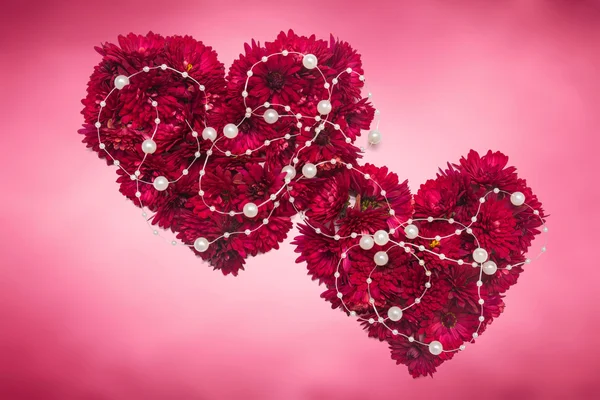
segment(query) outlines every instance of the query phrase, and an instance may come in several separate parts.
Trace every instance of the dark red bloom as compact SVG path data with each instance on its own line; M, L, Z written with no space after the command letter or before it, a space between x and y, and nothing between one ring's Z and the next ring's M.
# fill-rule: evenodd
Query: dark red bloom
M436 367L440 365L446 360L452 358L454 353L443 353L437 357L429 352L428 347L422 345L415 342L409 342L405 337L395 337L389 341L389 345L391 352L391 358L395 360L397 364L403 364L407 366L410 374L415 378L428 375L433 376L433 373L437 371ZM416 337L420 340L422 338Z

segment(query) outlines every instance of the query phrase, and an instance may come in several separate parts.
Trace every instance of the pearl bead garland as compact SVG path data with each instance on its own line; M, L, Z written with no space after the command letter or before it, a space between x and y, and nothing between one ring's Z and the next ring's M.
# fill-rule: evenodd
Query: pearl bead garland
M488 275L492 275L500 268L492 260L487 260L489 256L485 249L479 248L473 252L474 267L480 267L482 272ZM325 123L333 126L336 131L340 130L340 126L327 121L326 116L331 113L331 101L325 98L318 103L317 110L320 115L312 118L321 123L315 130L315 139L325 127ZM384 233L376 232L373 236L367 235L361 235L358 243L353 245L365 250L370 250L377 244L383 243L387 244L390 240L388 232L380 231ZM419 230L412 220L404 223L397 220L394 210L390 209L389 214L397 221L399 225L389 230L390 234L396 232L394 228L403 227L406 237L411 240L419 237ZM281 168L286 180L285 186L269 197L269 201L274 201L274 208L279 207L279 202L275 201L281 190L285 188L290 191L289 185L296 176L296 168L292 165ZM437 355L444 351L443 346L437 340L427 344L420 342L413 337L404 335L397 330L388 328L395 335L401 335L411 342L415 342L428 347L432 354ZM248 218L253 218L258 214L258 210L265 202L258 205L253 203L246 204L242 213L232 211L217 211L224 214L232 215L243 214ZM202 132L202 139L212 141L213 145L206 153L209 157L213 152L213 148L220 150L215 145L218 140L216 130L207 126ZM492 192L496 194L503 193L509 194L511 203L515 206L529 206L525 204L525 197L522 192L508 193L496 188ZM263 116L266 123L275 123L281 115L268 103L264 103L265 110ZM308 69L318 68L318 60L314 55L308 54L302 57L303 66ZM389 320L395 322L401 319L403 311L399 306L392 306L387 310ZM386 265L389 261L387 252L378 251L373 259L377 267ZM227 124L223 129L224 136L231 139L236 137L239 132L236 124ZM205 252L211 243L204 238L199 238L191 245L199 252ZM164 190L168 188L169 182L165 176L159 176L152 183L156 190ZM381 135L377 128L369 132L368 140L369 144L378 144L381 140ZM121 168L119 161L114 159L100 139L100 117L95 125L98 131L100 149L105 151L114 161L115 165ZM473 230L469 227L478 220L479 208L476 215L471 218L471 225L466 226L461 224L464 229L458 229L454 233L459 235L464 231L473 236ZM412 247L418 247L420 251L434 253L423 246L410 243L406 246L403 241L399 244L392 241L396 245L400 246L410 253ZM120 76L115 78L115 88L119 90L128 85L130 77ZM156 150L156 143L142 143L142 151L147 154L153 154ZM148 72L152 69L160 69L164 71L168 69L178 72L186 79L189 75L185 72L180 72L168 67L164 64L159 67L144 67L143 71ZM254 230L246 229L240 232L225 232L222 237L227 238L234 234L250 234ZM134 175L128 173L136 182L136 186L140 183L147 183L140 179L139 166ZM344 238L358 238L358 234L354 232L350 235L343 237L338 234L328 236L337 240ZM371 318L367 321L371 324L380 323L385 325L385 320L379 315L377 319ZM451 262L455 262L460 265L464 264L464 260L453 260L442 254L438 254L439 259L446 259ZM304 127L300 120L303 116L299 114L291 114L292 117L296 117L298 130ZM510 271L513 267L530 263L532 259L528 259L524 262L514 265L507 265L504 269ZM325 82L325 90L338 84L338 77L332 79L331 84ZM313 174L310 166L308 174L304 171L305 164L302 169L303 177L308 178ZM246 118L250 118L255 111L249 107L246 111ZM301 149L294 156L292 160L294 165L299 164L298 154ZM413 305L418 305L426 292L415 299ZM284 108L286 112L291 113L291 106L276 105ZM258 149L247 149L243 154L250 155L254 151L259 150ZM436 220L444 220L451 224L456 222L452 219L437 218ZM539 210L532 209L534 215L541 219ZM350 316L357 316L356 312L346 308ZM484 203L489 193L479 199L480 204ZM435 239L442 240L452 235L444 236L437 235ZM194 154L196 158L200 157L200 150L198 141L198 150ZM318 164L312 164L315 173L312 177L316 176ZM432 287L429 280L425 285L425 291ZM264 141L263 146L268 146L274 139ZM425 269L426 275L431 280L431 271ZM466 346L462 345L458 348L450 351L464 350ZM100 104L101 109L106 106L106 98ZM189 167L182 170L182 175L187 175ZM158 105L157 101L152 101L152 105L156 110ZM357 73L348 68L343 73ZM292 135L286 134L284 140L292 139ZM425 268L424 260L419 260L419 265ZM345 167L357 170L348 162ZM306 142L306 148L312 144L313 139ZM268 224L268 217L262 220L263 225ZM482 313L484 301L480 298L478 302L482 307ZM231 151L220 152L232 157ZM192 137L197 138L197 133L192 129ZM160 124L158 113L154 123ZM203 199L204 193L201 188L198 192ZM209 206L211 211L217 212L215 206ZM140 198L141 194L138 189L135 196ZM426 221L433 222L435 218L429 217ZM549 229L544 225L543 232L547 233ZM290 200L295 209L294 200L290 195ZM252 71L248 71L248 78L253 76ZM359 74L359 80L364 82L364 77ZM363 174L367 180L372 178L367 174ZM204 174L204 167L200 173L200 179ZM385 191L380 187L382 196L385 196ZM335 278L340 278L340 274L336 271ZM373 298L368 301L375 307ZM265 57L259 62L265 62L269 57ZM376 110L375 115L379 117L380 111ZM478 321L484 322L483 314ZM203 85L199 85L202 92L205 89ZM339 261L346 257L345 251ZM285 56L289 53L285 51L280 55ZM339 161L334 159L330 162L334 164ZM314 231L326 235L316 228ZM371 285L372 280L370 277L367 281ZM472 338L479 336L476 331ZM350 138L346 137L346 142L351 142ZM542 253L546 250L545 246L541 249ZM476 281L479 288L481 281ZM343 298L340 291L338 297ZM177 244L174 240L170 244ZM153 230L154 235L159 233ZM145 211L142 216L146 218ZM306 218L305 223L309 223ZM387 240L383 238L387 235ZM207 157L204 165L206 166Z

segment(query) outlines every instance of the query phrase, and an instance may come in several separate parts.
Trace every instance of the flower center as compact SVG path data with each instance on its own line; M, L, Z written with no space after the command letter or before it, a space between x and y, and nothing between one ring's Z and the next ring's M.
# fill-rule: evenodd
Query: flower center
M454 313L448 312L441 317L441 322L444 327L448 328L452 328L456 325L457 319Z
M415 359L419 358L421 355L421 354L418 349L414 348L416 347L411 347L407 352L406 354L408 358Z
M321 132L314 141L315 144L319 146L325 146L330 144L331 143L329 135L324 132Z
M361 203L361 211L364 211L368 209L375 209L380 207L380 204L376 200L371 198L363 197Z
M269 87L273 90L280 90L284 87L285 81L284 77L280 72L276 71L273 71L269 72L266 78Z
M264 182L256 182L250 186L248 191L249 197L253 198L254 199L260 199L264 197L266 192L266 189L268 185Z
M438 247L440 245L440 241L438 241L434 239L429 245L429 247L433 249L434 248Z

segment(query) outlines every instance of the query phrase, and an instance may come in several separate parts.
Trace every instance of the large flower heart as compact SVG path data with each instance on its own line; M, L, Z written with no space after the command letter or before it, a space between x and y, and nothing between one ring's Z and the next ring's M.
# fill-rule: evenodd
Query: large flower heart
M225 70L212 49L188 36L163 37L152 33L142 36L132 34L119 38L119 45L105 44L96 49L104 57L90 78L87 97L83 100L85 123L80 131L86 144L110 165L116 165L121 192L136 204L145 208L143 215L153 225L172 230L180 241L225 274L237 274L247 258L277 248L292 226L290 218L306 205L308 198L302 191L302 183L284 187L284 178L309 163L317 164L323 160L335 159L353 163L360 156L359 149L352 144L363 128L368 130L375 110L361 95L363 80L360 58L348 44L333 39L329 42L298 36L291 32L279 34L276 41L260 46L254 42L245 48L246 53L234 62L226 79ZM257 215L246 219L243 208L248 202L257 205ZM200 190L198 176L205 173ZM223 137L226 127L231 138ZM290 195L297 201L290 204ZM201 237L203 243L193 244Z
M218 270L236 275L248 258L277 248L292 226L291 217L299 213L303 223L295 243L313 278L328 286L323 297L364 324L370 335L390 344L393 358L407 365L414 376L431 374L435 367L472 342L503 309L502 294L515 282L527 260L524 255L545 218L540 203L501 153L489 153L482 158L475 152L422 186L413 199L406 185L384 167L357 164L362 152L354 143L364 130L369 129L377 112L362 94L364 78L359 55L346 43L331 38L330 42L295 35L292 31L263 46L253 42L232 65L227 76L213 49L190 37L149 35L120 37L118 45L106 44L96 50L104 57L92 75L84 103L83 141L110 165L116 165L121 192L144 210L142 214L154 234L163 236L158 227L172 231L177 239L170 243L187 246ZM377 144L382 138L376 129L369 133L369 143Z

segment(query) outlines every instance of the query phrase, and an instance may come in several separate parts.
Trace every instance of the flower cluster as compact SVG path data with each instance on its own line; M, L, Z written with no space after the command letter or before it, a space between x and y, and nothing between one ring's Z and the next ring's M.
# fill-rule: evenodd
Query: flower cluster
M328 116L330 123L322 129L314 143L297 154L299 170L306 162L316 163L334 158L353 163L359 156L359 149L352 144L363 129L368 129L375 110L361 95L362 82L356 74L362 74L360 56L346 43L332 38L328 41L299 36L290 31L263 45L253 41L232 65L227 75L214 50L189 36L161 36L156 34L119 36L118 44L106 43L96 49L102 57L90 79L82 113L86 121L79 133L83 135L83 142L109 164L118 159L121 167L117 169L120 191L138 206L142 205L151 212L150 223L174 232L179 239L215 268L235 275L243 268L246 258L277 248L292 227L291 218L297 212L287 200L291 194L296 197L296 207L302 208L310 195L302 181L279 194L280 207L266 205L253 221L238 214L232 216L211 212L210 207L239 212L245 203L265 201L283 186L283 167L289 165L299 144L315 137L315 121L305 125L311 129L299 129L295 118L281 118L273 125L260 118L244 118L248 107L254 108L264 103L293 105L293 113L315 116L318 103L328 92L324 85L325 80L331 81L344 69L351 67L357 73L340 76L330 99L333 111ZM202 182L203 198L199 195L198 175L212 144L210 140L200 140L200 157L195 161L198 143L191 133L211 126L219 133L227 123L239 124L237 137L219 143L221 152L210 157ZM150 70L131 79L132 83L111 95L116 75L131 76L146 67ZM303 68L301 54L312 53L319 59L319 70ZM244 87L251 67L264 56L283 51L291 53L286 57L273 57L255 67L247 88ZM165 191L158 191L151 185L140 185L139 182L153 182L158 176L173 181ZM214 242L207 251L197 252L192 244L200 235ZM142 151L143 141L153 138L159 150L149 156ZM221 238L224 232L241 231L254 230L250 234ZM172 71L159 68L162 64L187 73L187 80ZM269 224L254 232L256 222L268 217ZM256 149L271 139L270 145L246 155L247 149ZM123 171L140 171L137 177L131 177ZM251 93L245 105L242 94L245 90ZM153 136L154 122L158 114L160 122ZM205 90L199 90L191 78L202 84ZM289 134L289 140L273 140Z
M328 182L316 186L307 214L312 225L329 234L355 232L361 235L373 235L379 230L393 230L389 243L366 250L356 247L357 239L350 238L337 240L318 234L307 225L300 225L300 235L293 240L299 255L297 262L306 262L310 276L327 286L321 296L337 308L357 316L370 336L389 343L393 360L407 366L412 376L432 375L440 364L454 356L455 352L443 352L436 356L418 342L440 341L444 349L453 349L473 340L473 333L480 333L504 310L503 295L516 282L523 269L519 266L504 268L509 265L522 264L533 237L538 234L544 217L541 205L524 180L518 178L514 167L507 167L508 157L498 152L489 152L482 157L473 150L458 165L452 165L421 186L413 200L405 182L399 183L397 175L368 164L360 168L381 185L380 189L352 171L339 174ZM489 256L499 267L495 274L480 276L480 269L472 265L471 255L478 246L489 250ZM414 246L409 253L392 242L408 241L401 223L410 220L419 228L419 236L411 241ZM393 306L406 308L400 321L385 320L388 328L376 321ZM418 259L424 260L431 277L432 285L418 305L407 308L425 289L428 278ZM505 192L519 192L525 194L529 206L514 206ZM389 261L385 266L374 268L374 254L382 250L388 251ZM472 234L454 234L457 224L469 225L479 209L479 218L470 225ZM466 260L461 266L447 260ZM490 192L485 202L481 205L480 198ZM387 208L394 210L395 219L390 216ZM479 302L480 298L485 301L482 313ZM390 205L381 194L382 188ZM338 270L339 280L333 277Z

